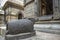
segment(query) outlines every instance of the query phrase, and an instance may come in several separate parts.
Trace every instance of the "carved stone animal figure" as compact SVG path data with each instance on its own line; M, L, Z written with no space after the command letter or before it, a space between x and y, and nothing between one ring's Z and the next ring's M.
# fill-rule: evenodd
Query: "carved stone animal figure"
M30 20L26 19L21 19L19 20L13 21L6 23L8 24L7 29L8 33L7 31L7 34L16 34L23 33L30 32L34 31L33 27L34 29L33 25L35 24Z

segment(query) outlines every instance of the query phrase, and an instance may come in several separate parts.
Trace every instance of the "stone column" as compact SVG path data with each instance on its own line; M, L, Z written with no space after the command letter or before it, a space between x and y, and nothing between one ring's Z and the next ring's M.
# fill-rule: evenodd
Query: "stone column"
M60 3L59 0L53 0L53 19L59 19L60 17L59 6L60 6L59 3Z
M6 10L4 10L4 21L6 25Z
M35 0L35 12L36 16L40 16L41 14L41 0Z

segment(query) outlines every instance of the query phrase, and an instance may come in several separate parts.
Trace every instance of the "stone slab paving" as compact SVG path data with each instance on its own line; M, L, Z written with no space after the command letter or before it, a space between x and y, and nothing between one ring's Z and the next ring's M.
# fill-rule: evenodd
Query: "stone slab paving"
M47 33L36 31L36 35L25 39L17 39L20 40L60 40L60 35L57 34ZM4 40L4 38L0 37L0 40Z
M22 40L60 40L60 35L57 34L45 33L37 31L36 32L36 36L34 36L29 38L23 39L19 39Z
M1 36L0 35L0 40L5 40L5 38Z

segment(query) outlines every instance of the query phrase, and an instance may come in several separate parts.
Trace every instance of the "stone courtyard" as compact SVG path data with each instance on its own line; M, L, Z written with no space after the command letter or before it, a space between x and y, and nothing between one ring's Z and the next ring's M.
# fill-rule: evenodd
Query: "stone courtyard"
M60 35L56 34L47 33L36 31L36 35L28 38L22 39L17 39L20 40L60 40ZM0 37L0 40L4 40L4 38Z
M47 33L36 31L36 35L32 37L24 39L19 39L22 40L60 40L60 35Z
M23 37L22 36L20 36L20 34L18 33L19 34L17 38L16 37L13 37L15 35L16 36L16 34L14 34L12 37L10 34L9 37L11 37L11 39L9 39L7 38L8 40L14 39L14 40L60 40L60 0L0 0L0 26L1 24L5 24L4 27L1 27L2 30L0 30L0 40L7 40L5 39L6 36L5 35L7 34L5 32L6 32L6 26L8 30L8 27L7 26L9 25L7 25L8 24L8 22L15 21L15 20L19 20L19 19L29 19L29 20L32 19L31 22L35 23L35 27L34 24L28 25L28 23L30 24L30 22L26 23L25 22L23 23L23 21L19 22L19 21L16 21L16 24L12 23L12 26L8 26L11 27L13 30L12 31L14 30L14 32L11 33L19 32L18 31L21 32L20 29L22 29L23 30L23 28L25 28L25 24L26 24L27 28L26 31L28 31L28 28L30 29L29 27L33 27L33 28L36 28L33 30L34 31L34 33L37 33L33 36L29 37L29 35L26 35L26 36L22 33L23 34ZM17 31L17 30L15 31L14 28L16 28L20 30ZM23 26L22 28L19 27ZM25 30L24 30L24 33L25 33ZM27 36L28 38L25 38ZM18 24L17 26L16 24ZM20 23L21 25L19 25ZM38 24L37 26L36 24ZM14 28L13 27L14 26ZM31 28L31 29L33 29ZM32 33L30 32L32 34ZM27 33L27 34L29 34ZM3 35L3 34L5 34ZM4 4L4 5L3 4ZM36 23L35 22L36 22ZM22 24L21 23L22 23ZM25 23L25 24L24 24ZM14 25L13 24L14 24ZM32 25L33 25L33 26ZM15 27L16 26L16 27ZM33 26L34 26L34 27ZM5 27L5 28L4 27ZM9 28L10 29L10 28ZM11 31L11 30L10 30ZM35 31L34 30L35 30ZM23 39L24 38L24 39Z

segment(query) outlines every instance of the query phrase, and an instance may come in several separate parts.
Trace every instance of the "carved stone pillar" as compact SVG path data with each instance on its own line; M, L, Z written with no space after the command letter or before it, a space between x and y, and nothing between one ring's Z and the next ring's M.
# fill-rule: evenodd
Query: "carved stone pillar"
M60 5L59 6L60 1L58 0L53 0L53 19L59 19L60 17L59 7Z

